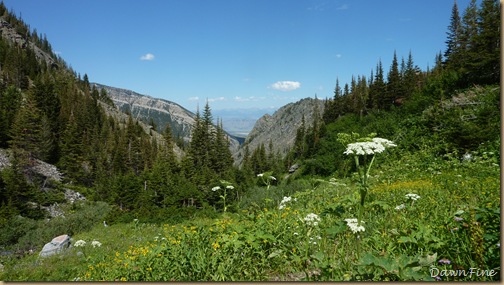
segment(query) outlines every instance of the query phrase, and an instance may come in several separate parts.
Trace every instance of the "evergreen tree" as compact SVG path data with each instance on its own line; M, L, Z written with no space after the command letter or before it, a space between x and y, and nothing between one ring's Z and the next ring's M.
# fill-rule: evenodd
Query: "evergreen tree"
M66 178L74 182L82 183L84 179L84 175L82 167L83 160L83 156L82 133L80 129L74 116L72 115L65 128L62 134L60 147L61 151L61 157L58 165L66 175Z
M12 126L17 112L21 104L21 92L15 87L11 85L4 91L0 93L0 147L7 147L8 143L11 139L11 135L10 130Z
M373 109L384 109L386 102L385 94L386 92L386 85L384 79L384 75L381 60L377 63L376 72L373 82L369 88L369 94L371 105Z
M444 55L446 59L445 64L455 70L461 67L461 54L462 56L461 49L461 32L462 34L461 19L459 13L458 6L456 0L454 0L450 22L450 24L448 28L446 45L447 45Z
M393 61L390 70L388 74L386 88L387 92L385 97L384 95L384 101L382 106L385 110L389 109L392 103L398 98L402 97L403 95L402 91L401 78L398 66L398 62L395 50L394 52Z
M221 179L230 179L230 171L232 167L233 161L232 155L229 146L229 142L226 136L225 132L223 128L222 120L221 119L217 126L214 139L213 138L211 149L211 167L215 172Z
M306 144L306 126L305 117L303 113L300 126L297 130L293 148L294 153L293 156L293 160L297 159L302 158L305 152Z
M10 146L21 159L22 157L21 165L32 165L34 159L45 159L50 150L43 147L49 145L51 143L43 140L49 139L44 135L48 133L44 128L47 128L47 125L42 125L43 115L36 105L35 101L31 95L27 94L26 98L24 98L19 110L16 115L11 130L11 137Z
M414 65L413 57L411 52L410 50L408 57L405 68L402 85L403 85L404 97L407 98L411 97L411 96L417 87L418 82L418 78L417 74L421 73L419 68L418 67Z
M478 15L478 33L474 39L474 55L471 59L470 67L471 71L471 77L479 84L498 84L500 80L500 28L500 8L499 1L495 0L483 0Z

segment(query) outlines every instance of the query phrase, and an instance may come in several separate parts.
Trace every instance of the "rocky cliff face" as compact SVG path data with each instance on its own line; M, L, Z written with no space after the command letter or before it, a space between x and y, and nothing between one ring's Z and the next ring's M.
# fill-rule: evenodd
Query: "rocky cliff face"
M267 149L270 139L273 141L273 150L276 154L277 150L283 157L287 154L294 144L296 133L301 124L303 114L305 118L305 125L307 128L313 125L313 115L318 111L321 118L324 110L324 101L311 98L306 98L297 102L288 104L280 108L272 115L267 114L263 116L255 123L254 127L247 137L244 143L234 155L235 163L240 164L243 158L245 148L248 144L250 154L263 143Z
M182 139L186 143L190 142L192 129L195 123L195 119L196 115L176 103L166 100L155 98L145 95L140 94L130 90L112 87L96 83L91 83L92 87L94 85L98 90L105 89L108 95L119 109L124 112L130 112L133 117L145 123L152 119L157 127L157 131L162 132L168 123L170 125L173 135ZM231 153L235 153L238 149L240 143L233 137L229 135Z
M20 34L3 18L5 17L0 17L0 35L4 38L8 40L12 43L24 49L29 48L33 51L38 61L45 61L47 65L54 68L58 67L56 60L52 56L45 52L37 46L32 42L28 41L26 36Z

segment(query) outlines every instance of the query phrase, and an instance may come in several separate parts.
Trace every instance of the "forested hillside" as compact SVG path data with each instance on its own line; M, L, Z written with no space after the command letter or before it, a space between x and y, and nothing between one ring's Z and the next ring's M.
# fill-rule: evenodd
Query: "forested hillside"
M447 30L446 46L434 56L436 64L424 71L415 64L413 54L395 56L387 69L380 59L369 75L354 75L350 83L335 82L334 97L325 99L323 111L299 122L293 146L283 158L275 149L275 137L253 149L244 149L241 165L236 167L221 121L215 126L209 103L196 116L190 140L183 153L175 154L173 134L168 124L161 134L127 114L118 111L104 89L98 90L90 84L88 74L82 76L52 51L49 41L0 4L0 251L1 277L11 280L148 280L152 281L239 280L325 280L380 281L435 280L429 268L476 268L500 271L500 43L500 4L495 0L472 1L462 12L454 2L449 27L438 27ZM45 243L63 233L90 241L100 238L99 247L78 248L62 262L59 258L47 259L42 267L30 253L38 252ZM486 275L485 280L500 280L499 275ZM352 146L374 146L357 152ZM447 277L439 280L473 280L466 277L457 279Z
M161 136L130 116L119 115L104 89L99 90L90 85L87 73L82 76L70 68L64 60L54 54L46 37L38 34L5 8L2 2L0 8L2 37L0 43L0 147L8 150L11 162L4 165L0 181L1 195L0 223L4 226L14 217L20 216L32 219L42 219L48 214L42 207L64 202L63 189L70 188L85 195L88 200L105 202L119 210L114 212L118 217L130 211L144 211L156 218L160 209L175 209L189 205L201 207L213 203L211 195L201 188L220 179L233 179L232 160L222 126L213 127L210 107L206 105L203 115L198 114L193 135L193 143L187 147L187 154L182 161L175 156L172 132L168 124ZM63 175L63 181L54 181L34 172L38 160L56 165Z

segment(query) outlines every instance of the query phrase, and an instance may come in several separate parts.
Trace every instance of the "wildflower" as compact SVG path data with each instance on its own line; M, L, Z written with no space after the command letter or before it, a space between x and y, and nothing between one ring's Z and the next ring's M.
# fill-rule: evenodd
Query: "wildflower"
M458 222L464 220L463 218L455 216L454 219L454 220Z
M75 242L74 246L77 247L81 247L86 245L86 242L83 240L79 240Z
M451 264L451 261L445 258L441 259L438 261L438 263L443 264Z
M263 177L264 175L264 173L259 173L261 174L257 174L257 177Z
M226 190L227 189L233 190L234 188L234 186L230 185L226 186Z
M410 199L414 201L419 200L417 199L422 198L419 195L415 194L407 194L405 195L406 199Z
M294 232L294 235L300 235L296 232Z
M92 244L93 247L101 247L102 244L98 241L94 240L93 240L91 244Z
M285 195L280 203L279 208L280 209L286 208L285 207L285 203L289 202L293 199L291 197L287 197ZM296 199L295 200L296 202Z
M396 210L401 210L405 208L405 204L402 204L395 207Z
M216 191L221 189L220 186L216 186L211 189L211 190L215 192Z
M463 161L471 161L472 159L472 155L469 153L465 153L463 156Z
M372 141L351 143L347 145L347 149L345 150L344 154L348 155L352 154L359 155L373 155L377 153L382 153L386 148L390 147L394 147L396 146L393 142L386 139L380 138L373 138Z
M320 220L319 216L313 213L309 213L304 219L304 221L307 223L305 224L312 226L310 225L317 226L318 224L318 223Z
M361 224L365 222L364 221L360 221L361 225L358 225L358 220L354 218L345 219L345 222L346 220L348 226L350 229L354 234L363 231L361 232L365 231L365 227Z
M276 181L277 179L273 176L269 176L269 179L272 180Z

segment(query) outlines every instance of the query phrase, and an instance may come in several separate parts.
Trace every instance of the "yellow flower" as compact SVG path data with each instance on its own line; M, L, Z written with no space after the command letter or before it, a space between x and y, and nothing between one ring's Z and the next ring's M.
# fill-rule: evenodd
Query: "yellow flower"
M128 280L124 277L122 277L121 276L120 281L126 281Z
M215 249L213 250L218 250L216 249L221 247L220 246L218 242L216 242L212 244L213 248Z

